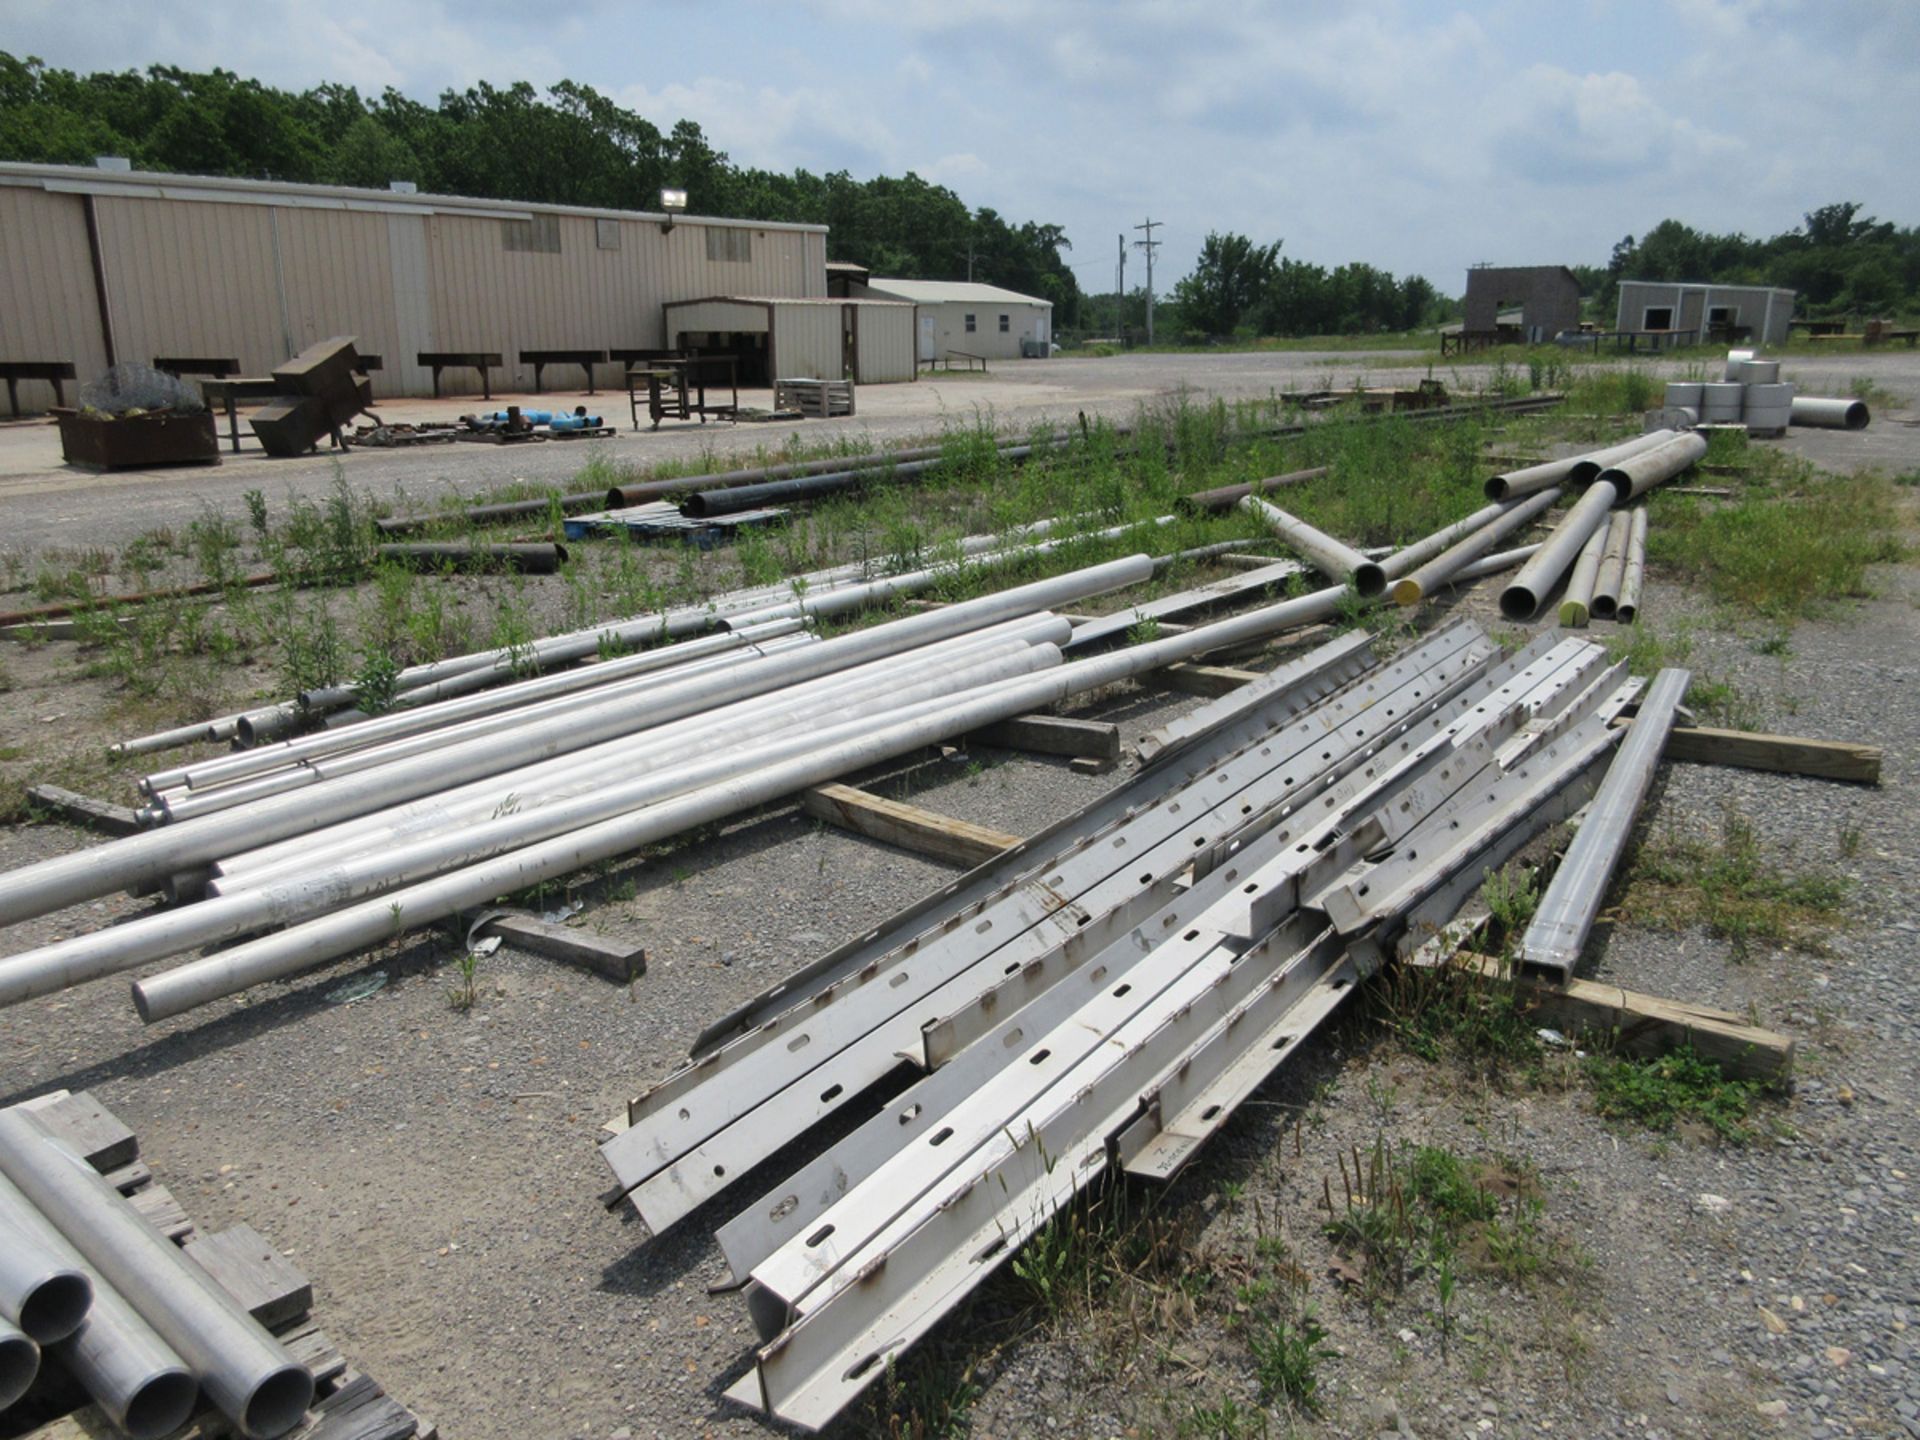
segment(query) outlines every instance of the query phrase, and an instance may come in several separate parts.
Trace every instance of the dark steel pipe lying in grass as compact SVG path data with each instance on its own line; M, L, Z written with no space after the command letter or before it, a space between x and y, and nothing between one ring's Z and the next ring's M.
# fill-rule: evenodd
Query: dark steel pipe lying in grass
M387 544L377 547L378 559L429 572L449 569L464 572L504 570L532 574L554 574L567 561L568 553L565 546L555 543L472 544L454 542L434 543Z

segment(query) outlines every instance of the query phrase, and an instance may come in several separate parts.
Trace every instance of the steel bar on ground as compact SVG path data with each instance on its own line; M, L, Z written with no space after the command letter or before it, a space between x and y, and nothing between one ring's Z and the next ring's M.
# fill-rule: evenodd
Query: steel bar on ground
M450 543L383 544L376 548L377 559L419 570L491 571L502 570L530 574L555 574L568 559L566 546L556 543Z
M1587 488L1518 576L1504 588L1500 598L1502 614L1510 620L1530 620L1575 560L1595 529L1602 527L1617 497L1613 485L1596 483Z
M1647 539L1650 521L1649 510L1645 505L1632 510L1633 526L1629 539L1628 555L1616 610L1616 617L1620 623L1629 624L1636 619L1644 582Z
M1627 545L1633 522L1630 512L1617 509L1609 518L1590 603L1591 614L1594 618L1609 619L1614 618L1627 558Z
M1569 628L1580 628L1588 625L1595 585L1610 526L1596 528L1581 550L1566 588L1558 616L1560 625Z
M1289 546L1328 577L1344 583L1350 580L1363 595L1378 594L1385 586L1384 574L1360 552L1293 515L1249 493L1235 506L1262 521Z
M1579 960L1613 873L1628 844L1640 807L1650 786L1691 677L1688 670L1669 668L1661 670L1641 699L1631 730L1616 752L1580 826L1538 906L1522 941L1519 957L1525 964L1568 974Z
M270 1440L297 1425L314 1397L314 1378L207 1274L128 1204L105 1178L18 1107L0 1112L0 1170L86 1259L95 1271L184 1359L210 1400L248 1438Z
M1561 492L1556 486L1531 495L1507 509L1505 513L1467 534L1452 545L1393 583L1392 599L1401 606L1415 604L1452 580L1464 568L1484 555L1500 540L1529 524L1559 500Z

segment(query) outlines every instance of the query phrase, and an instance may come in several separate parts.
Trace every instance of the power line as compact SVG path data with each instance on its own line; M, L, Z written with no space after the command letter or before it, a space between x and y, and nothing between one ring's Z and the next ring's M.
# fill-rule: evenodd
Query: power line
M1145 232L1145 239L1133 242L1134 246L1145 251L1147 267L1147 296L1146 319L1147 342L1151 346L1154 337L1153 326L1154 299L1153 276L1154 250L1164 242L1153 239L1152 232L1166 222L1153 222L1150 217L1143 223L1132 228Z

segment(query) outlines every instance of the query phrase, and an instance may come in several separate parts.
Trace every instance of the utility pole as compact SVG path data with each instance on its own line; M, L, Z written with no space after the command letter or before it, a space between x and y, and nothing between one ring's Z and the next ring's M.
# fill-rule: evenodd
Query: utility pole
M1153 327L1154 294L1153 277L1154 249L1163 242L1152 239L1152 231L1166 222L1153 222L1149 217L1144 224L1132 228L1145 232L1146 238L1133 244L1145 252L1147 267L1147 295L1146 318L1147 344L1152 345L1154 336Z
M971 283L974 277L974 240L970 237L968 241L967 270L967 279Z
M1117 236L1118 244L1118 258L1116 280L1116 317L1115 338L1124 341L1125 331L1125 298L1124 279L1126 255L1126 242L1124 234Z

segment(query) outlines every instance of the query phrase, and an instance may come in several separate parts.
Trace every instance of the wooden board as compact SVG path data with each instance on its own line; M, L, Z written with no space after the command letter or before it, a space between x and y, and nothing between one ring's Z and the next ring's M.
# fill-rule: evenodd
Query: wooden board
M303 1316L311 1309L313 1294L311 1282L253 1228L243 1223L218 1233L193 1239L185 1247L185 1254L194 1260L229 1294L239 1301L262 1325L273 1328Z
M1663 753L1667 760L1724 765L1872 785L1880 784L1882 748L1858 743L1752 733L1706 727L1674 727Z
M1170 689L1210 698L1226 694L1262 677L1259 672L1190 663L1179 663L1152 672L1142 680Z
M579 966L621 983L628 983L646 972L645 950L611 938L549 922L531 915L502 915L491 918L474 933L478 935L497 935L508 945L548 958Z
M138 832L142 827L134 811L130 808L95 799L53 784L39 784L28 788L27 797L33 804L54 812L69 822L112 836L126 836Z
M1029 715L1005 720L973 732L968 738L989 745L1044 754L1118 761L1121 751L1118 726L1112 723L1042 715Z
M138 1157L138 1143L134 1133L87 1091L71 1092L59 1089L23 1102L21 1108L30 1112L41 1126L73 1148L95 1168L104 1173L134 1164Z
M803 808L816 818L916 853L971 868L996 857L1006 849L1020 843L1020 838L911 805L885 799L850 786L834 784L811 788L803 794Z

